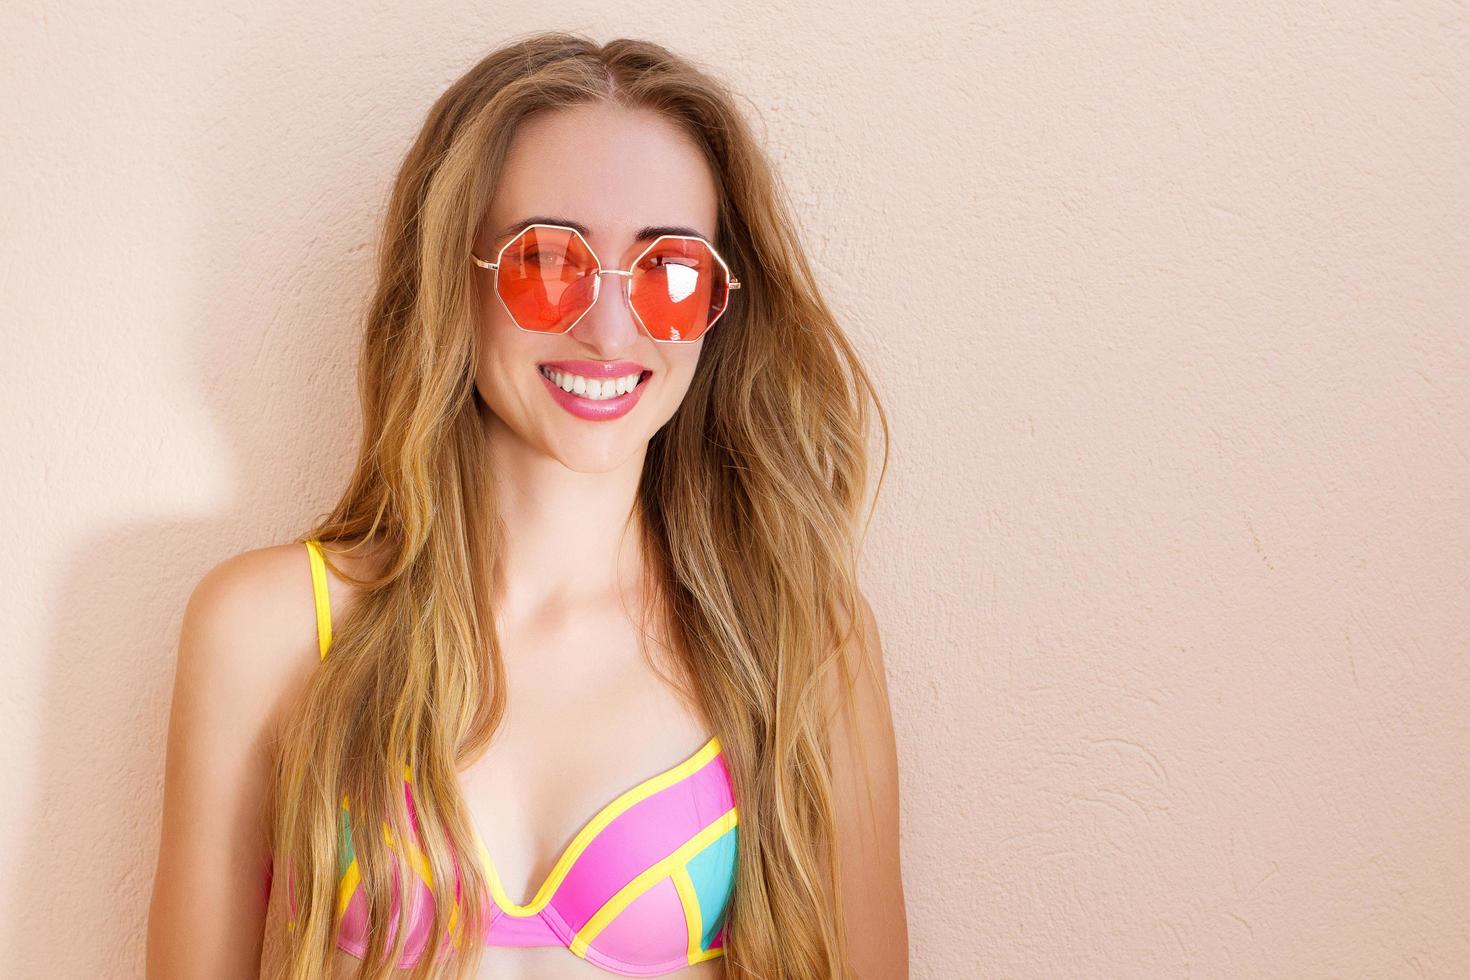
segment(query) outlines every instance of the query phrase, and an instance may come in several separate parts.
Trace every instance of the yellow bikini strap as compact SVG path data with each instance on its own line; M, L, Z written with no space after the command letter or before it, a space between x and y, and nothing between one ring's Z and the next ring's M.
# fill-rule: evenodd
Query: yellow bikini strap
M325 658L332 639L331 626L331 615L327 575L320 541L313 539L305 542L309 554L316 614L320 653L321 659Z

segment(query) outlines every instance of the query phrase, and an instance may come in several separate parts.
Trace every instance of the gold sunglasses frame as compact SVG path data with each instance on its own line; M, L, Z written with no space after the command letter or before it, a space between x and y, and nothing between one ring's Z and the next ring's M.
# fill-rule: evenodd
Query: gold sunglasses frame
M600 284L604 275L615 275L623 277L623 294L629 310L642 331L656 343L696 343L703 339L723 317L728 310L730 299L728 292L741 288L740 280L732 274L729 266L711 242L700 236L665 234L653 239L634 259L629 270L604 269L595 251L577 229L568 226L538 222L526 225L502 245L498 251L494 262L487 262L471 251L469 256L477 266L496 272L494 292L517 329L534 334L554 336L567 334L594 308L600 295ZM578 238L596 263L593 284L593 297L586 310L562 331L531 330L521 326L501 295L499 289L498 272L505 250L533 228L546 228L568 232ZM725 272L729 284L724 305L698 337L689 340L679 339L674 329L675 338L664 340L653 335L631 301L631 281L634 268L664 239L688 240L702 243Z

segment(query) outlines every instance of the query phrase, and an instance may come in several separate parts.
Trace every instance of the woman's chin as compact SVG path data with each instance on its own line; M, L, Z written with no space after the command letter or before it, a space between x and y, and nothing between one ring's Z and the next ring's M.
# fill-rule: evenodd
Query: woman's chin
M610 413L599 406L579 404L584 399L576 399L570 408L561 402L572 400L565 392L550 392L544 384L542 389L504 400L499 410L487 400L494 443L508 439L520 448L505 447L509 454L500 456L503 462L526 451L556 460L569 471L591 474L612 473L630 465L640 467L651 438L668 419L658 410L664 407L658 398L623 406L613 405ZM658 417L658 425L651 424L650 417Z
M568 469L578 473L593 474L613 473L631 465L641 466L648 442L644 440L625 438L587 437L571 439L559 439L547 447L547 453Z

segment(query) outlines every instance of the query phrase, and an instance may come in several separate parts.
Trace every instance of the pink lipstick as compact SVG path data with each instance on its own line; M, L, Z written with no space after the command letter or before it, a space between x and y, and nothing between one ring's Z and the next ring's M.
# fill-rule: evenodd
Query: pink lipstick
M608 361L576 360L561 360L539 363L537 372L551 397L569 413L584 420L603 421L618 418L628 413L638 401L652 372L639 363L628 360ZM593 398L566 391L552 379L548 372L552 371L581 376L592 381L625 377L637 374L639 379L635 387L624 393L605 398Z

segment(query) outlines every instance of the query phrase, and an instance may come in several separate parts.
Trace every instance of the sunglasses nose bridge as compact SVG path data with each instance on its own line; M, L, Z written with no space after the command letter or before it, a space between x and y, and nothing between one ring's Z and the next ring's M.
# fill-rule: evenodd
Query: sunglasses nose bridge
M617 292L622 293L627 313L631 318L636 332L648 332L632 303L631 288L631 279L635 276L632 270L598 269L589 274L592 281L592 295L581 315L566 328L565 333L569 333L588 318L599 305L601 298L601 288L602 276L610 275L624 277L623 288Z

